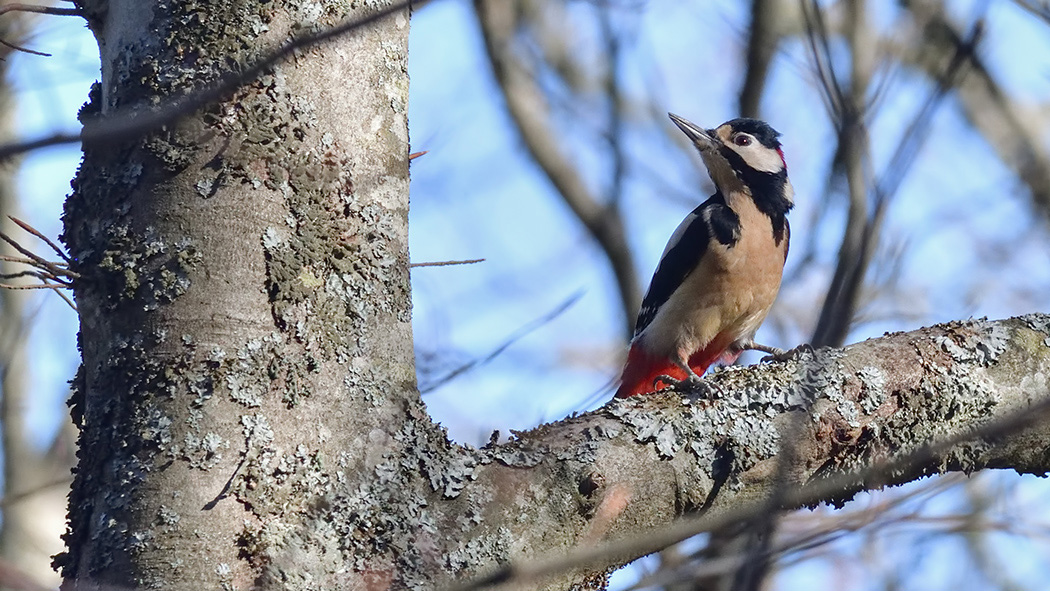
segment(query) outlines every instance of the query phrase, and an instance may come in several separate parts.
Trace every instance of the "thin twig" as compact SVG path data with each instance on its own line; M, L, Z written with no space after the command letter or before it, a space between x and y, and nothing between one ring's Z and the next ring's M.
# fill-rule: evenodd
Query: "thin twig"
M31 49L0 39L0 44L7 47L12 50L26 53L38 56L45 57L51 57L52 54Z
M0 254L0 261L9 262L32 265L36 265L37 261L31 259ZM65 269L68 265L68 263L56 261L52 261L51 264L62 269L63 269L65 275ZM76 273L70 272L71 275L76 276Z
M62 258L67 262L71 262L71 258L66 255L62 249L46 236L26 222L9 215L9 219L19 226L24 230L42 240L49 246Z
M52 488L63 486L69 486L72 481L72 476L65 476L40 484L30 489L11 494L0 498L0 508L6 508Z
M17 263L30 265L34 265L36 263L32 259L17 257L6 255L0 254L0 261Z
M21 277L31 277L45 280L52 279L51 275L42 273L38 270L26 270L12 273L0 273L0 279L13 279Z
M51 289L63 289L69 287L61 284L47 284L49 283L26 285L19 285L0 283L0 288L6 289L19 290Z
M433 262L413 263L409 265L410 268L425 267L436 267L458 265L462 265L473 264L485 261L487 259L481 258L480 259L460 260L438 261Z
M17 4L8 4L0 7L0 16L10 12L25 12L51 15L62 16L82 16L81 10L74 8L71 9L37 5L32 5L16 3Z
M0 238L14 248L20 253L33 260L33 264L39 264L46 263L46 261L34 253L30 251L13 239L4 233L0 231Z
M81 12L77 9L67 9L45 6L21 4L9 4L4 6L0 6L0 16L10 12L20 12L44 14L62 16L80 16ZM1 44L13 50L44 57L51 57L52 54L39 51L20 46L2 39L0 39Z
M579 300L583 294L582 290L572 295L548 313L527 323L516 330L502 343L486 356L472 360L451 371L447 375L433 383L421 388L419 393L424 394L431 392L453 380L459 376L479 366L490 362L519 340L558 317Z
M9 236L0 231L0 239L6 242L22 254L33 260L27 264L49 272L56 277L62 276L73 278L78 278L79 274L64 267L60 264L49 261L30 251Z
M634 328L634 319L641 302L641 294L633 254L628 247L625 224L616 202L604 203L591 191L580 172L566 155L566 148L542 105L543 90L530 66L514 50L513 39L529 26L516 3L507 0L475 0L474 9L485 45L485 50L508 111L531 158L543 172L574 216L593 238L607 259L615 277L621 303L624 334L629 340Z
M68 306L75 312L79 311L77 306L74 302L65 292L61 290L55 289L54 292L56 294L62 299L63 299Z

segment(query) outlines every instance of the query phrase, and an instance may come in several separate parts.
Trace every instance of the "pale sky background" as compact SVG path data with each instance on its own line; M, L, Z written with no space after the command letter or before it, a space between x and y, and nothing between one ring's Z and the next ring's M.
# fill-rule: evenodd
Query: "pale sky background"
M566 312L514 342L500 356L425 396L429 408L459 442L484 442L492 430L524 429L606 401L594 396L618 371L623 346L617 296L607 266L583 230L568 217L540 172L525 159L496 90L468 2L438 0L413 15L410 50L412 150L430 150L412 165L411 249L413 262L485 258L479 265L413 270L416 347L444 355L435 380L457 365L489 354L524 326L546 315L575 294L583 294ZM1046 231L1011 173L996 164L983 140L965 129L951 97L936 116L928 138L888 215L885 241L912 249L898 286L920 305L905 317L893 310L852 332L851 341L967 316L1003 317L1031 311L1050 311L1050 253ZM725 1L708 4L651 0L637 19L623 19L633 30L624 77L631 91L707 127L734 117L747 3ZM790 44L779 56L762 109L766 119L782 133L797 205L791 217L794 245L815 239L823 262L833 263L840 228L825 224L822 235L810 235L808 224L821 204L827 151L834 139L815 89L803 46ZM12 81L19 93L18 120L24 138L76 128L75 116L97 74L97 47L79 19L46 17L28 46L54 54L50 59L18 54L10 60ZM696 158L686 159L650 130L629 125L625 139L637 169L628 177L625 201L638 270L646 284L665 242L682 217L711 191ZM1050 26L1032 19L1009 1L952 3L961 22L984 12L988 27L981 51L1006 89L1034 105L1050 99ZM35 390L31 412L42 446L49 441L65 411L66 383L77 369L75 314L56 297L41 294L31 347ZM26 220L52 237L59 235L61 206L80 157L77 147L55 147L27 155L19 179ZM961 550L955 542L928 543L929 553L902 558L894 549L898 540L921 541L923 532L908 530L886 540L886 569L903 568L926 586L905 589L984 588L957 567ZM830 276L816 269L803 277L777 301L798 324L760 331L759 341L789 348L806 339L821 302L816 295ZM887 161L899 134L929 90L902 72L891 80L902 89L883 104L871 126L876 169ZM996 539L994 552L1012 563L1011 574L1042 589L1050 571L1047 546L1005 535ZM601 117L563 121L575 138L573 158L587 166L591 187L603 188L610 164L595 144ZM1009 510L1045 516L1050 484L1043 480L993 474L985 476L990 487L1008 487ZM1003 233L1005 227L1022 245L1009 253L997 274L975 281L970 243ZM832 562L810 561L792 568L778 580L778 589L833 589L841 572ZM967 502L958 495L941 495L924 503L926 514L951 513ZM874 3L878 27L889 32L897 25L891 3ZM980 207L983 223L977 228L951 214ZM1032 286L1030 297L1004 298L1005 286ZM862 547L857 536L836 543L846 553ZM638 575L633 570L617 577L621 586ZM858 571L853 590L870 577ZM857 503L876 502L866 494Z

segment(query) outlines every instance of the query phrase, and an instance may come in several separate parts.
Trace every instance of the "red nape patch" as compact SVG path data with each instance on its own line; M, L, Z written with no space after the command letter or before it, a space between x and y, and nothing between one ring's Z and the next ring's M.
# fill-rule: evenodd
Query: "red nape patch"
M776 150L782 161L785 171L787 170L787 165L782 148L780 147L779 146Z

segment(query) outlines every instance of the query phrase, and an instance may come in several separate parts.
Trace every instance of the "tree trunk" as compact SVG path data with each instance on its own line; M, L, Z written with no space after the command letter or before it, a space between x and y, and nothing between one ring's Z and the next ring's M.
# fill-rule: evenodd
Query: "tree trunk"
M408 269L407 10L318 47L302 50L222 100L138 140L84 145L84 160L65 208L65 240L82 276L75 289L80 312L83 364L75 382L73 413L82 428L80 462L70 504L69 552L58 559L70 589L104 585L174 589L247 588L271 571L275 577L335 576L326 588L353 588L366 577L389 576L392 549L371 547L371 574L336 549L354 545L335 531L315 535L318 517L331 511L338 495L360 490L386 458L404 445L391 430L409 410L421 414L415 390ZM388 3L303 2L245 1L197 2L117 0L87 2L88 19L101 49L102 75L81 118L96 118L133 107L142 110L167 98L200 88L296 36L364 16ZM356 505L363 517L378 499L363 494Z

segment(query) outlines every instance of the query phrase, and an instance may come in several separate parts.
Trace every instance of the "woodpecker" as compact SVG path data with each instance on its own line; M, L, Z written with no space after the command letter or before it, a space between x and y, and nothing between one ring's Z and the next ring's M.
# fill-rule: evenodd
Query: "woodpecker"
M655 392L658 383L696 385L709 366L720 360L732 363L744 350L760 350L782 359L787 352L754 342L753 338L777 296L790 241L787 214L793 206L793 194L778 133L765 122L748 118L733 119L714 129L704 129L670 112L668 117L683 131L699 152L717 191L685 217L669 239L642 303L616 398Z

